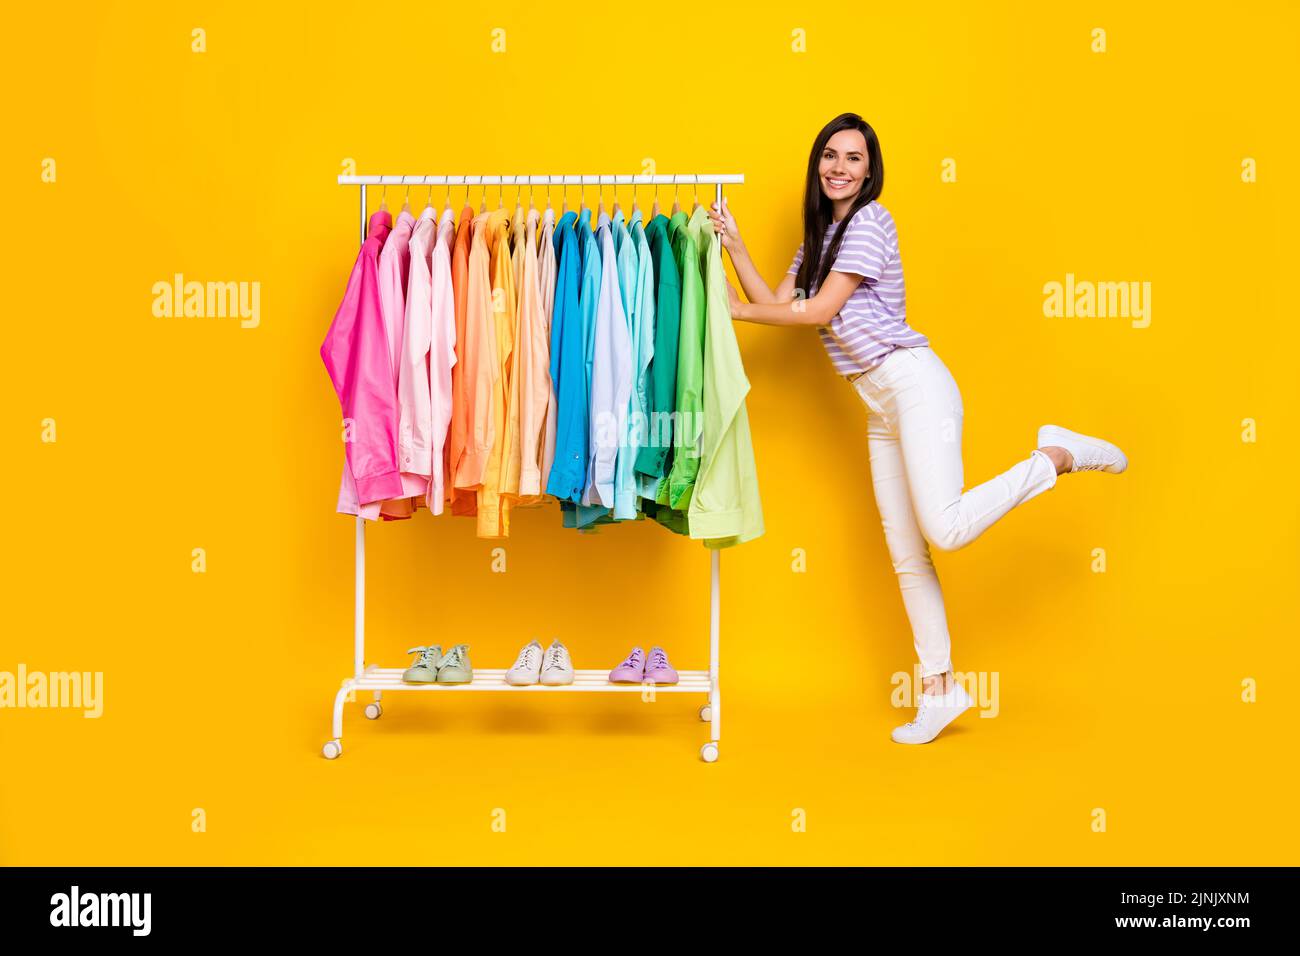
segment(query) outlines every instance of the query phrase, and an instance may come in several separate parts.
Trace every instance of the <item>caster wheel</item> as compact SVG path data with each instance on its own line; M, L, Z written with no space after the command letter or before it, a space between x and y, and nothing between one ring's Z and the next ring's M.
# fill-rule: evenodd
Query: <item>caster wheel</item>
M710 742L703 745L701 749L701 756L704 761L710 763L717 761L719 755L718 744L715 742Z
M367 719L374 720L378 719L383 714L382 706L377 702L373 702L366 705L364 709L364 714Z
M710 722L712 715L710 705L706 704L699 709L699 717L702 722Z
M322 750L323 756L327 759L335 759L341 755L342 751L341 742L337 739L326 742Z

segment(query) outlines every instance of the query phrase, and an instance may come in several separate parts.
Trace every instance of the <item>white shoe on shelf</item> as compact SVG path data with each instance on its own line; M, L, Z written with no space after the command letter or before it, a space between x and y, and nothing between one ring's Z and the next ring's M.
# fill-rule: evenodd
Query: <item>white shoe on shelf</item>
M538 683L543 661L543 649L539 641L533 639L521 649L514 664L506 673L504 678L507 684L514 686L526 686Z
M574 679L574 672L569 653L563 644L557 640L553 640L552 644L547 648L540 676L540 682L544 685L553 686L573 684Z

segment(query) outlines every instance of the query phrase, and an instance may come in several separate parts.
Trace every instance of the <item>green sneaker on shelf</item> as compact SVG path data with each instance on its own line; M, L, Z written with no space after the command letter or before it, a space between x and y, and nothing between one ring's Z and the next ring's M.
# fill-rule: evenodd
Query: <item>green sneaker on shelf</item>
M439 665L437 676L437 684L462 684L471 682L473 674L468 652L469 644L457 644L450 649L447 654L443 656Z
M439 670L443 658L440 645L427 646L421 646L409 649L407 654L417 654L418 658L402 675L402 681L408 683L434 683L438 680Z

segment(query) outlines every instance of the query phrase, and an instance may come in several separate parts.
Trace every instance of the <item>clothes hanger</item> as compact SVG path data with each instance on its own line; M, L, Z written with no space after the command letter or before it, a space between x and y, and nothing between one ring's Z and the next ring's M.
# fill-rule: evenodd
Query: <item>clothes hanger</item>
M451 187L450 180L448 176L448 181L445 183L446 187L446 191L444 211L452 211Z
M651 217L652 219L660 215L659 190L659 183L654 183L654 197Z
M700 204L698 192L698 174L695 174L694 179L694 199L692 208L693 212L699 208Z
M483 177L480 175L478 178L478 184L481 188L481 196L479 210L480 214L486 212L487 208L486 204L487 196L487 190L482 181Z
M403 176L403 182L406 186L406 188L403 205L401 211L409 214L410 210L410 186L408 177Z
M617 177L615 176L613 180L613 214L616 218L619 215L621 210L617 192Z
M632 187L633 195L632 208L633 216L639 211L637 183L634 176Z
M598 218L605 215L604 208L603 177L598 177L597 183L598 187L598 201L597 216Z
M379 207L380 211L387 211L386 196L387 184L384 184L381 194L381 202Z
M674 201L671 210L674 215L681 211L679 196L679 188L680 184L675 176L674 179Z

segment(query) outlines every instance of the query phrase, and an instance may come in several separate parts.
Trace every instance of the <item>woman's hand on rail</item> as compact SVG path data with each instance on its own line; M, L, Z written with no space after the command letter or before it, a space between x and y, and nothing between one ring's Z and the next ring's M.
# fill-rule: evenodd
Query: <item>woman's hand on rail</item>
M736 220L730 211L725 195L722 200L721 206L716 202L709 207L708 214L716 233L719 237L724 248L730 253L744 248L744 243Z

